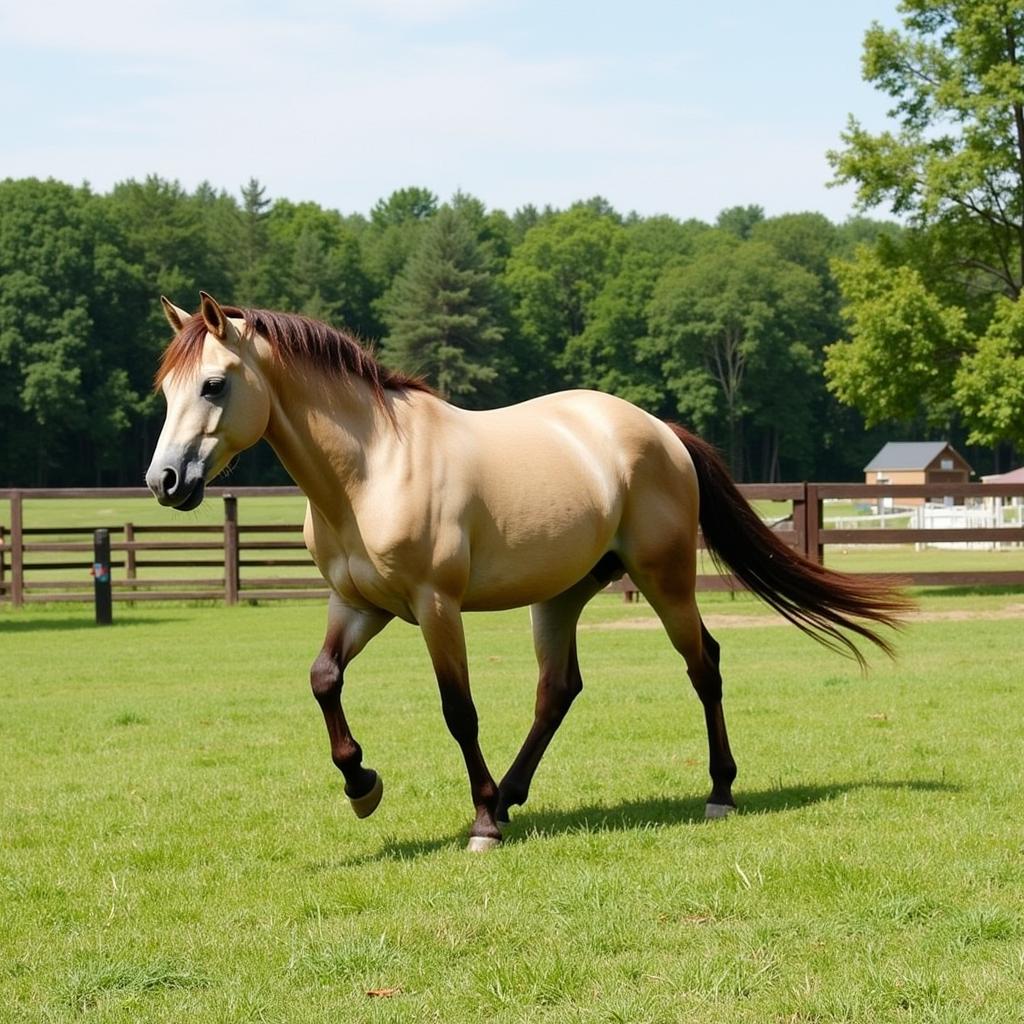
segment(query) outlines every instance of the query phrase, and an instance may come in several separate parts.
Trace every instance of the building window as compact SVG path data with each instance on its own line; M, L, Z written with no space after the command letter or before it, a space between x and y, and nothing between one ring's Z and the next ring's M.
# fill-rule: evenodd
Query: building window
M948 458L943 458L940 463L940 468L943 470L954 470L954 463L952 459Z

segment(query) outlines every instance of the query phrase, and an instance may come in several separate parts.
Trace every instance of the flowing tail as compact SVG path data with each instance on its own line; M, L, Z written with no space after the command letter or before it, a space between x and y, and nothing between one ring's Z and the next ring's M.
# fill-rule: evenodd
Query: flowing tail
M804 632L827 647L865 664L864 656L844 630L865 638L893 658L892 645L865 623L875 623L899 629L902 616L915 605L897 589L880 580L832 571L796 553L765 525L738 490L716 448L675 424L668 424L690 453L698 478L700 501L699 521L706 545L718 566L725 565L744 585Z

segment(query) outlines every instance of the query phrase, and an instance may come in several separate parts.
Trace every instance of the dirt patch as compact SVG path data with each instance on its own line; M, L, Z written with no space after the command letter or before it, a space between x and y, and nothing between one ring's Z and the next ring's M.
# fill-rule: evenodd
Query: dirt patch
M728 628L771 627L788 624L785 619L774 616L714 614L701 617L709 630ZM638 618L598 623L583 623L578 628L585 631L656 630L663 628L658 618Z
M1024 604L1012 604L1002 608L973 611L966 610L930 611L913 612L906 616L907 623L980 620L1013 620L1024 619ZM788 621L780 616L724 614L712 614L702 617L709 631L734 628L768 628L788 625ZM663 628L655 616L598 623L582 623L579 628L585 631L656 630Z
M913 613L908 617L908 621L923 621L928 622L949 621L984 620L1005 620L1024 619L1024 604L1013 604L1002 608L972 611L966 610L928 611Z

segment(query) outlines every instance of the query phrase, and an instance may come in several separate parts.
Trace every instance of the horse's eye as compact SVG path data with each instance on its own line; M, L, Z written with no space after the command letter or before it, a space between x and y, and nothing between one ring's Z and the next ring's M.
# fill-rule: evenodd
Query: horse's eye
M201 396L206 397L215 398L220 396L225 392L226 382L225 378L213 377L204 380L201 389Z

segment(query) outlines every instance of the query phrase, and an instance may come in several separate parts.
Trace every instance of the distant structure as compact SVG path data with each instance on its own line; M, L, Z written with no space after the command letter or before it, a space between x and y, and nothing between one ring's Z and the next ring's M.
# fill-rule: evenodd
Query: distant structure
M983 483L1005 484L1024 484L1024 465L1006 473L985 476L981 477ZM1024 508L1024 496L1017 495L1010 498L985 498L986 504L990 506L994 515L1001 516L1003 507ZM1018 513L1018 522L1024 523L1024 518L1020 518L1021 513Z
M1005 473L985 476L982 477L982 482L987 483L1006 483L1011 484L1024 483L1024 466Z
M973 471L965 459L947 442L887 442L864 468L866 484L924 484L967 483ZM926 499L922 497L900 498L900 506L914 506L926 504ZM890 498L885 498L880 504L885 507L891 507L894 501ZM953 504L953 498L945 498L945 504Z

